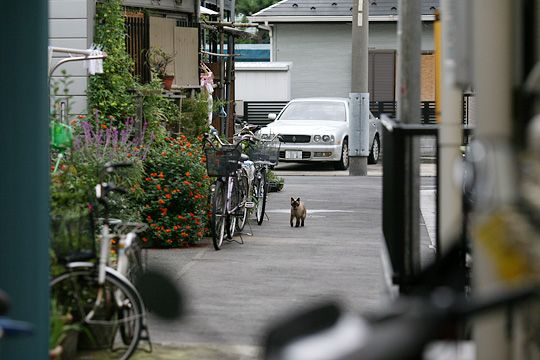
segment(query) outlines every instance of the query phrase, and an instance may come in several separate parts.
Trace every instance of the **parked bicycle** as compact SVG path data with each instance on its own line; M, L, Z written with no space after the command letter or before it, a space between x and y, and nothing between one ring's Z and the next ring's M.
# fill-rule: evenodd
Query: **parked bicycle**
M212 199L212 216L211 220L213 244L216 250L220 250L224 240L232 240L236 231L241 232L246 224L249 208L253 206L249 201L250 182L248 173L249 159L241 150L242 138L233 145L222 140L215 129L211 128L210 132L206 134L204 146L208 175L217 178L214 184ZM244 243L241 238L239 243Z
M132 166L128 163L105 164L100 174L100 182L95 186L96 197L104 211L99 240L99 255L96 260L95 241L92 212L88 220L83 219L89 226L84 226L80 218L74 222L64 219L53 225L53 232L58 238L53 238L53 244L58 243L76 245L67 251L59 251L59 261L64 264L65 272L51 280L51 297L56 300L57 309L70 318L74 324L79 324L83 331L79 332L78 344L76 349L77 355L88 353L92 355L114 359L128 359L138 347L140 340L146 340L151 348L146 321L145 305L138 291L128 279L130 247L134 246L135 232L145 228L143 224L122 223L109 218L109 197L112 192L127 193L122 189L117 187L111 182L105 182L105 176L114 173L117 169ZM114 237L110 227L122 227L126 230L117 243L117 268L110 267L111 244Z
M269 187L268 182L268 173L278 162L281 139L279 135L273 135L262 138L257 137L253 132L250 135L252 140L248 146L247 152L249 157L255 164L255 174L252 186L252 199L254 205L257 224L261 225L266 215L266 207L267 195ZM254 131L259 130L256 127Z

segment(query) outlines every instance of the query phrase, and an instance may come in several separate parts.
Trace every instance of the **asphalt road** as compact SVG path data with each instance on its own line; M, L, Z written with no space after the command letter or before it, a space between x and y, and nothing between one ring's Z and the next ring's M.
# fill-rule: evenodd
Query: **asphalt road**
M151 316L149 323L153 342L173 346L193 346L207 350L218 349L237 359L257 359L257 347L268 324L290 312L327 299L336 299L355 311L364 312L379 306L385 299L380 254L382 244L381 217L381 177L315 176L285 176L285 187L280 193L270 193L267 209L269 219L259 226L254 223L245 230L254 236L242 235L244 244L230 243L217 252L208 242L197 248L174 250L151 250L148 255L148 263L168 270L182 287L187 299L186 315L182 321L164 321ZM300 197L306 204L308 215L304 228L293 228L289 226L290 197Z

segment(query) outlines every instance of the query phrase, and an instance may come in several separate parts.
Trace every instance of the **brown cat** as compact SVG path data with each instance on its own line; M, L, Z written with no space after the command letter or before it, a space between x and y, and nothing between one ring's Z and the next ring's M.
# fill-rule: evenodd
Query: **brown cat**
M304 226L304 221L306 217L307 213L304 203L300 201L300 198L295 199L291 197L291 207L290 226L293 227L293 219L296 219L296 223L295 227Z

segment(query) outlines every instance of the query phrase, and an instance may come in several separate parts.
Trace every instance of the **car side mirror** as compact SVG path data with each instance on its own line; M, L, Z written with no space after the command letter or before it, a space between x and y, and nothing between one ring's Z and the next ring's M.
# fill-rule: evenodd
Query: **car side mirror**
M272 121L273 121L277 118L277 114L273 113L269 113L268 115L268 119Z

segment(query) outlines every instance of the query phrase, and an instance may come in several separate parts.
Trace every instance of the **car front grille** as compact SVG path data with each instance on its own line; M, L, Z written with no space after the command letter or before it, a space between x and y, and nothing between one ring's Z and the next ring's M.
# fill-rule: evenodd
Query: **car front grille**
M311 139L311 136L307 135L282 135L283 141L283 142L288 143L309 143Z

